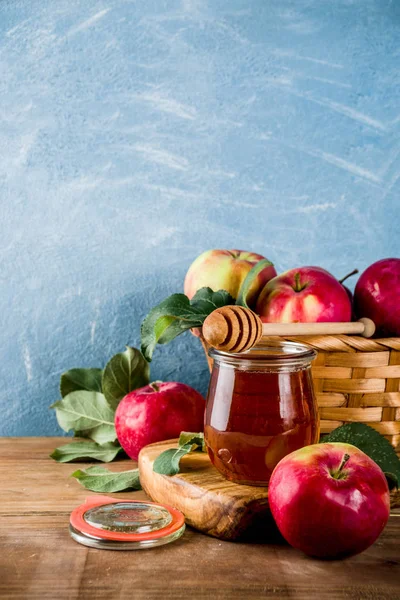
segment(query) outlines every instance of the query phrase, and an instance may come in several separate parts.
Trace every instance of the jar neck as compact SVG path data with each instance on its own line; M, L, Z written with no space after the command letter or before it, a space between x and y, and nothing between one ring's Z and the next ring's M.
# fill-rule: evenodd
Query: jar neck
M315 350L306 344L294 342L280 341L270 342L259 345L243 353L229 353L216 350L212 348L209 352L209 356L219 365L241 370L273 372L283 372L304 370L310 367L311 363L315 358L317 354Z

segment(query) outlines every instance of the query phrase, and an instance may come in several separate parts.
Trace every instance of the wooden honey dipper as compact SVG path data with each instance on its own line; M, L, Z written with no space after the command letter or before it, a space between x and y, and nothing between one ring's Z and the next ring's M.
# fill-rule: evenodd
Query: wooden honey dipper
M365 337L371 337L375 331L375 326L372 320L363 318L356 322L347 322L291 323L263 323L258 315L251 310L241 306L234 305L230 306L224 306L215 310L205 319L202 329L202 334L206 342L211 346L222 351L239 353L247 351L254 346L265 336L294 336L299 335L303 336L312 335L346 334L361 335Z

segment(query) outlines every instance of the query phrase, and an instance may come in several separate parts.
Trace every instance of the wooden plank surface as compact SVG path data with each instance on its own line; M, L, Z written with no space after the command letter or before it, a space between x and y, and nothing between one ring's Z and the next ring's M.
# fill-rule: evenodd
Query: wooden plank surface
M67 440L58 438L2 438L0 442L0 599L91 599L168 600L192 597L217 600L294 598L304 600L400 600L400 512L395 510L381 538L368 551L344 561L327 562L310 559L277 539L273 544L224 542L197 532L188 528L182 538L169 546L140 551L124 552L101 551L80 546L70 538L68 531L69 513L90 494L69 476L77 466L70 464L57 464L48 458L49 451ZM117 498L145 498L144 491L112 495ZM120 461L109 466L113 470L132 468L132 461Z

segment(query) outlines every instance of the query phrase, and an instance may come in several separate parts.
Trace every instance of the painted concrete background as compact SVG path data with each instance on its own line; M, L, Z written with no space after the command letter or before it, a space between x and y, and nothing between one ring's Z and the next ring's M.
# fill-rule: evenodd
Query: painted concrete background
M58 399L58 378L62 371L75 366L101 366L127 343L138 346L140 321L153 304L181 288L186 268L201 251L214 247L251 249L272 258L279 270L309 264L321 265L340 277L356 266L362 269L379 258L399 254L400 128L400 2L385 0L181 0L100 0L3 0L0 5L0 282L1 361L0 366L0 435L42 435L60 432L49 404ZM189 333L155 353L151 377L184 381L205 392L207 381L206 362L196 341Z

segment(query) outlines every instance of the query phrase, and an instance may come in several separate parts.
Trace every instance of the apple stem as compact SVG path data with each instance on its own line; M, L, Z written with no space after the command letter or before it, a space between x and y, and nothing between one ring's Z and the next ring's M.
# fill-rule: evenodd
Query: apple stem
M294 290L297 292L301 292L306 286L306 284L304 285L301 284L300 279L300 273L298 272L294 275L295 285Z
M149 385L153 390L155 392L159 392L160 390L160 384L163 382L161 381L156 381L149 384Z
M344 284L342 283L350 277L358 273L359 273L359 271L358 269L354 269L354 270L346 275L340 280L339 279L339 283Z
M343 457L342 461L338 469L337 473L341 473L341 472L343 468L350 458L350 455L346 453L345 453Z
M339 466L337 470L334 470L330 471L331 476L335 479L337 480L346 479L347 475L343 471L343 469L346 464L350 458L349 454L345 453Z

